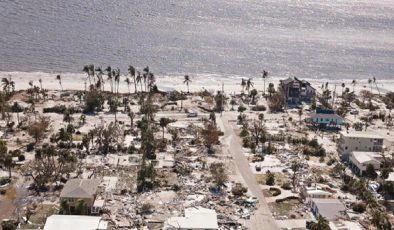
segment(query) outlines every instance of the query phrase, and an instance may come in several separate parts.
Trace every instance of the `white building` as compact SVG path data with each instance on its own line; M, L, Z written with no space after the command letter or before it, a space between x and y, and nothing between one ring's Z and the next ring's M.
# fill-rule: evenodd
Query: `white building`
M357 174L361 176L363 175L366 170L368 165L372 164L375 170L379 170L382 162L383 162L383 158L381 154L377 152L365 152L353 151L352 153L351 151L349 158L349 162L351 166L351 169Z
M187 230L191 229L196 230L201 229L208 230L214 230L218 229L217 215L215 210L208 209L200 207L193 207L185 209L185 217L172 217L167 220L164 224L164 228L162 229L169 230L173 230L177 229L182 230L182 229Z
M344 159L348 160L350 153L354 151L369 152L381 152L383 148L383 141L384 139L380 136L376 134L370 132L364 131L340 131L340 138L338 144L338 150L342 157Z
M331 198L333 197L332 193L329 192L324 190L319 186L315 186L309 187L305 186L301 188L301 194L304 199L311 198L319 198L321 199L328 198L326 199Z
M108 223L105 221L103 221L101 217L95 216L90 216L70 215L53 215L47 218L47 219L43 230L71 230L69 229L76 230L107 230Z

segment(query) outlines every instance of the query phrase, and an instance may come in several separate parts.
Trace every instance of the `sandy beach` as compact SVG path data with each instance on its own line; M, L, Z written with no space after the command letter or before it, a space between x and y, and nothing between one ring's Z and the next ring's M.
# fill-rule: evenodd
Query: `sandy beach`
M247 77L237 76L203 75L191 76L192 81L189 86L189 92L197 92L205 89L209 91L218 91L223 89L227 93L232 94L241 90L240 82L242 78L247 79ZM39 85L38 79L42 79L42 84L44 88L51 90L56 90L60 89L59 83L55 78L58 73L26 72L0 72L0 78L7 78L11 77L15 84L15 89L20 90L29 88L29 82L32 81L35 85ZM62 73L62 85L65 90L85 90L85 82L88 87L89 83L85 74L73 73ZM163 90L168 90L187 91L187 87L183 82L184 76L155 76L157 86ZM311 79L299 77L301 79L310 82L315 89L320 89L322 84L328 82L328 88L333 91L336 87L336 92L340 93L342 82L351 91L353 90L352 80L347 79L343 80L339 80L319 79L320 78ZM372 91L374 94L390 92L394 90L394 80L382 80L376 79L376 85L372 83ZM358 92L364 89L370 90L371 85L368 83L368 79L355 79L357 82L353 89ZM265 86L267 88L270 83L274 83L276 88L280 80L283 80L291 76L273 76L266 79ZM253 87L260 91L263 91L264 85L263 79L259 76L252 78L253 83ZM121 75L122 82L119 87L119 92L127 94L128 90L127 84L123 81L130 76ZM104 89L110 91L110 86L104 75ZM130 91L134 93L134 85L130 84Z

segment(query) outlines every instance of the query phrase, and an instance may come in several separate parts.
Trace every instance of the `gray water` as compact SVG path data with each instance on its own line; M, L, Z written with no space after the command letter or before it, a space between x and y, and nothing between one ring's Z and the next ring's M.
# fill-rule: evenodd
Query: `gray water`
M157 75L202 74L256 76L265 68L274 76L295 76L313 78L330 78L334 79L375 77L379 79L394 79L394 0L300 0L296 1L272 0L20 0L0 0L0 71L49 72L81 72L83 65L91 63L104 66L110 65L120 67L125 74L128 64L142 68L148 64Z

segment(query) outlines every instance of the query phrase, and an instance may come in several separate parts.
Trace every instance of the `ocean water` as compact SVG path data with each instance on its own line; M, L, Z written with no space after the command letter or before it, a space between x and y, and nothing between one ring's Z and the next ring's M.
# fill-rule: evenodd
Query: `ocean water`
M0 71L5 72L17 71L21 72L72 73L81 73L83 65L92 63L97 65L119 67L125 75L129 63L139 68L149 65L152 71L158 76L184 75L243 76L250 77L259 76L263 68L275 77L295 76L316 79L364 79L372 77L379 79L394 79L394 0L195 0L0 0Z

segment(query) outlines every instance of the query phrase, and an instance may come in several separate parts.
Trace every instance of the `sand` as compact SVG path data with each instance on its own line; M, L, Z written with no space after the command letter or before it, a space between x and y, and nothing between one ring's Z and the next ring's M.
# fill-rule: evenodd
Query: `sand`
M242 89L240 85L242 76L227 77L216 75L201 75L199 76L191 76L192 81L189 86L189 90L192 92L200 91L204 89L212 91L216 91L224 89L225 93L231 93L238 92ZM33 81L34 85L40 86L38 79L42 79L42 86L47 89L52 90L60 90L59 82L55 78L58 73L51 74L36 72L31 73L23 72L0 72L0 78L11 77L15 84L15 90L30 88L29 81ZM89 82L84 74L63 73L62 75L62 85L65 90L85 90L85 81L88 88ZM187 87L183 82L183 76L156 76L156 83L159 88L165 90L170 90L174 89L180 91L187 92ZM342 90L341 84L344 83L352 91L353 89L352 80L346 79L345 80L339 79L335 80L323 79L311 79L299 77L300 79L309 81L315 88L320 89L323 83L329 82L329 89L333 91L335 87L338 94L340 94ZM376 84L372 84L372 93L385 93L389 91L394 91L394 77L390 80L381 80L377 79ZM358 92L363 89L371 90L367 79L360 79L355 86L355 91ZM255 77L252 81L256 89L263 92L264 84L264 80L260 77ZM267 88L270 83L278 84L280 80L286 79L286 76L282 77L273 76L266 79L265 87ZM122 75L119 88L120 93L128 93L128 88L125 82L126 76ZM110 84L105 75L104 87L106 91L110 91ZM130 84L130 91L134 93L134 85Z

